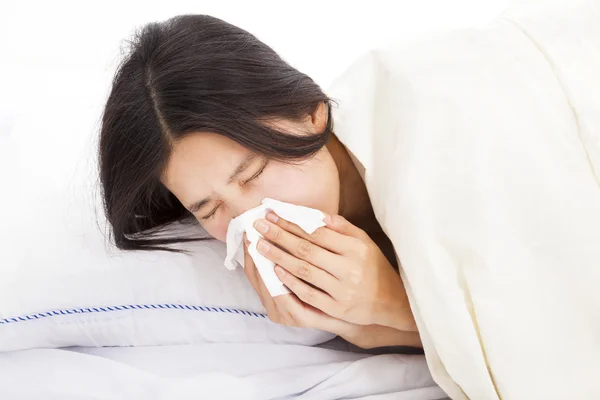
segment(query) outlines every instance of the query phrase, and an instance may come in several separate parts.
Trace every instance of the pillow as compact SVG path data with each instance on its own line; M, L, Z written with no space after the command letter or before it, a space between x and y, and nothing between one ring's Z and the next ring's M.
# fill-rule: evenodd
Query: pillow
M186 344L208 342L251 342L288 343L312 345L332 339L334 334L313 330L286 327L269 321L258 298L241 269L230 271L224 267L225 248L222 243L213 240L179 245L192 253L188 255L160 252L121 252L106 243L107 225L101 210L97 179L96 148L99 118L110 80L102 71L57 68L38 73L47 79L3 136L0 156L4 167L0 174L5 189L1 209L2 261L0 265L0 351L45 347L86 346L124 346ZM183 232L199 229L197 225L174 224L172 228Z

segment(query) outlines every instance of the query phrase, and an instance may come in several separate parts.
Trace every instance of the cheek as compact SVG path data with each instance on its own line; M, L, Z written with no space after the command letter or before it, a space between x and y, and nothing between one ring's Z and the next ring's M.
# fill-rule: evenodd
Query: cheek
M226 242L226 236L228 225L230 220L225 221L225 218L217 218L213 220L207 221L209 222L203 221L197 218L198 221L201 225L204 230L212 237L222 242Z
M312 193L310 176L293 170L291 171L282 171L277 178L271 182L265 187L265 191L278 200L303 205L313 197Z
M314 167L309 168L287 167L279 168L270 175L265 181L263 187L263 193L265 197L270 197L282 201L313 208L319 209L332 214L336 214L338 210L339 194L339 183L337 178L337 174L333 175L327 169Z

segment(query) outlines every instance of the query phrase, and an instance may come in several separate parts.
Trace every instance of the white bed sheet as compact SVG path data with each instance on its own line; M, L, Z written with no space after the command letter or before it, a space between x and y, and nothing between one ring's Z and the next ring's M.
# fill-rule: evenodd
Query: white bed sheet
M152 347L44 349L24 350L0 354L0 399L34 399L57 400L88 399L148 399L282 399L294 397L304 399L395 399L428 400L445 398L445 393L433 382L423 356L391 354L379 355L361 354L331 349L295 345L214 343L201 345Z

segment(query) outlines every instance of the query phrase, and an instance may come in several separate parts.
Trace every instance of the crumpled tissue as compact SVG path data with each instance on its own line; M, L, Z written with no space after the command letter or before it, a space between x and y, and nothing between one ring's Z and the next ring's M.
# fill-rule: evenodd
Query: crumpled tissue
M324 221L325 214L318 210L279 201L265 197L260 205L245 212L232 220L229 224L226 237L227 254L224 265L231 270L235 269L238 263L244 268L244 254L243 235L245 231L249 241L248 252L252 259L269 292L272 297L289 293L289 289L279 280L274 270L274 263L259 253L256 247L262 235L252 226L257 219L264 218L268 210L274 211L279 217L296 224L309 234L313 233L318 228L326 225Z

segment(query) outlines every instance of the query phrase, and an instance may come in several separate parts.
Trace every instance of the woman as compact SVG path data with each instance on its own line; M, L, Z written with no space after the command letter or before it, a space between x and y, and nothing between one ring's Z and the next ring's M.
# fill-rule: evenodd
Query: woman
M331 101L311 79L286 63L270 48L247 32L216 18L202 15L185 15L145 26L133 40L131 51L118 69L103 115L100 144L100 167L106 213L117 247L127 250L174 250L169 245L199 238L155 238L152 233L169 223L194 217L212 238L224 241L229 221L245 211L258 205L266 197L322 210L327 214L327 226L308 236L294 225L271 213L256 225L266 239L259 246L260 252L277 264L276 273L294 294L271 298L250 258L246 257L245 273L260 297L272 321L291 326L308 327L330 331L361 347L400 345L421 346L397 266L393 247L376 220L365 185L352 157L335 135L331 115Z

